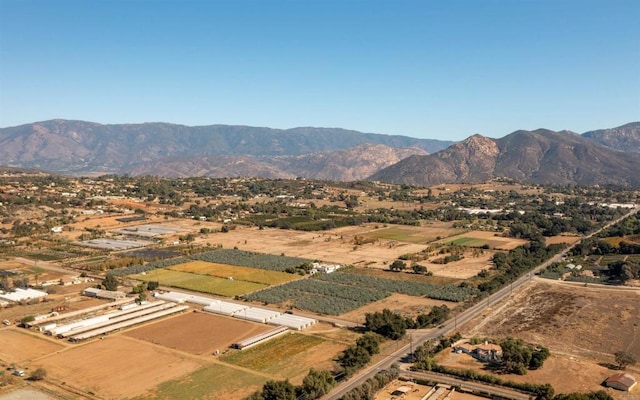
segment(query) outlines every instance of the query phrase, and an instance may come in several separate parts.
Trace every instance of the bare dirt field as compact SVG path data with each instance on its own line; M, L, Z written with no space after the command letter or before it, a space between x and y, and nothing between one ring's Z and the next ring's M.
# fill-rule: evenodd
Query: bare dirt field
M77 346L41 359L34 363L36 367L44 367L52 378L62 381L84 391L98 393L105 399L119 399L141 395L162 382L182 376L200 367L204 363L192 356L188 357L171 350L127 337L117 335Z
M240 320L236 318L215 315L210 313L198 312L192 312L134 329L126 332L125 335L167 347L195 354L211 354L216 350L224 351L233 343L268 330L270 326Z
M468 326L474 328L461 331L467 336L485 336L497 338L511 336L548 347L555 358L540 371L531 372L526 377L542 374L540 379L545 379L559 390L574 391L584 389L589 381L596 389L604 378L617 372L605 367L614 362L613 352L621 350L640 356L640 291L597 287L568 285L540 279L535 280L509 300L502 302L474 320ZM567 379L566 370L574 371L576 378ZM640 367L628 367L629 371L638 375Z
M339 318L358 323L365 323L365 313L381 312L385 308L403 315L411 315L413 318L422 313L428 313L433 306L438 306L445 305L451 309L456 307L458 303L445 301L428 299L423 297L411 296L400 294L392 294L391 296L359 308L348 313L340 315Z
M380 239L372 243L356 246L354 242L354 236L364 236L369 232L375 230L375 226L371 225L339 228L322 232L304 232L289 230L266 228L262 230L255 228L240 227L227 233L218 233L210 234L205 238L197 238L196 242L202 244L209 243L213 245L220 244L225 248L231 248L236 247L243 250L313 259L334 263L345 264L353 264L364 263L382 266L403 254L419 252L424 249L426 245L395 240Z
M562 235L558 236L546 237L546 245L562 243L572 244L582 239L578 236L563 236Z
M57 351L63 349L65 346L28 332L23 329L15 327L6 328L0 329L0 359L8 363L20 363L29 361Z

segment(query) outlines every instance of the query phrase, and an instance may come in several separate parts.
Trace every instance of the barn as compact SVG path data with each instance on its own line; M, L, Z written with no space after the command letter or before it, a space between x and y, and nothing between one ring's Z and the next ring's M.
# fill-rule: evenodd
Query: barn
M611 387L615 389L626 391L631 391L632 389L637 383L636 379L631 375L627 373L620 373L611 376L605 380L604 384L608 387Z

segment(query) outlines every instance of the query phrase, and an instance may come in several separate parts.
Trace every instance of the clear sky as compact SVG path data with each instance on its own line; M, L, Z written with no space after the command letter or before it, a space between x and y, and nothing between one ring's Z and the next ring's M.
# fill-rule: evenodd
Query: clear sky
M518 129L566 129L582 132L640 120L640 0L559 0L537 1L513 0L362 0L152 1L134 0L28 1L0 0L0 128L56 118L87 120L102 123L172 122L188 125L233 124L287 128L300 126L339 127L367 132L458 140L475 133L498 138Z

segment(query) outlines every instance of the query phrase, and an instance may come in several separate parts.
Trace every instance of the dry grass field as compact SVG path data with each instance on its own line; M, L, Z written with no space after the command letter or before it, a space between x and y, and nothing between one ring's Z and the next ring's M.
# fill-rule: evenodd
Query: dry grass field
M597 389L604 378L617 372L605 367L614 362L613 352L621 350L640 356L640 291L576 285L567 285L553 281L535 280L512 298L500 303L469 323L471 329L461 330L465 336L473 336L501 338L507 336L517 337L531 343L539 343L549 348L554 356L542 370L529 372L522 380L538 378L542 382L549 382L560 391L577 391L592 387ZM635 375L640 375L640 367L635 366L627 368Z
M465 252L463 259L445 264L437 264L425 262L419 263L423 265L436 276L458 279L468 279L474 277L482 270L488 270L492 268L493 264L491 260L495 252L484 250L482 255L473 256L471 252Z
M162 382L180 377L201 367L204 362L192 356L186 356L166 348L119 335L113 335L104 340L99 340L76 346L64 351L52 354L33 363L35 368L44 367L52 378L77 388L85 392L93 392L106 399L118 399L139 396L152 389Z
M198 355L211 354L216 350L224 351L233 343L243 339L261 333L271 328L266 325L240 320L236 318L221 316L203 312L183 314L174 318L167 319L135 329L127 331L125 335L174 349Z
M9 363L20 363L29 361L63 349L65 346L61 343L57 343L44 337L16 327L0 328L0 360Z
M175 265L168 268L172 270L197 274L213 276L223 278L233 277L233 280L251 282L267 285L274 285L284 283L301 278L300 276L283 272L247 267L201 261L191 261L191 262Z
M236 247L243 250L320 260L325 262L345 264L367 264L381 267L403 254L423 251L429 238L446 237L459 232L448 223L428 225L421 227L395 226L391 225L384 227L380 224L369 224L361 226L351 226L320 232L306 232L266 228L262 230L251 227L240 227L227 233L211 233L204 238L197 238L196 242L202 244L221 245L225 248ZM374 239L372 243L355 245L355 236ZM379 239L370 235L379 235Z

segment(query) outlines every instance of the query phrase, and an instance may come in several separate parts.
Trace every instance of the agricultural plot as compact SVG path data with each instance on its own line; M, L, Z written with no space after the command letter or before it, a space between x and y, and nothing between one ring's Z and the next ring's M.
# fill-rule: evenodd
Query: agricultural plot
M283 272L239 266L199 261L193 261L188 263L178 264L167 269L203 275L215 276L221 278L226 278L231 277L235 280L257 283L267 285L273 285L285 283L299 278L299 276Z
M0 330L0 359L7 362L23 362L52 353L63 348L63 345L45 339L41 337L35 336L23 330L11 329Z
M224 279L212 276L202 275L166 269L156 269L149 273L132 275L131 274L130 278L142 281L158 281L160 285L179 288L228 297L232 297L252 292L267 287L267 285L244 281Z
M296 267L311 260L301 258L272 255L232 249L220 249L183 257L181 257L152 262L147 264L128 267L112 271L113 275L123 275L138 274L144 272L198 260L206 262L249 267L282 272L291 267Z
M290 378L294 383L308 373L308 369L311 364L317 369L332 369L334 356L346 348L345 344L334 343L318 337L294 333L290 333L251 348L233 353L222 357L221 361L270 375L282 379Z
M42 358L34 363L34 367L44 367L51 377L86 392L99 393L102 398L128 398L141 395L155 387L158 383L180 377L201 367L203 362L191 356L187 357L171 350L119 335L113 335L104 340L99 340Z
M366 233L365 236L371 238L410 242L415 243L426 244L435 240L457 234L463 231L462 229L457 229L446 226L433 226L420 227L402 226L392 226L384 228L372 230Z
M132 400L194 399L223 400L238 398L237 399L245 398L262 387L268 379L264 377L250 372L219 364L209 364L183 377L160 383L156 388Z
M248 300L277 304L286 303L295 307L322 314L339 315L353 310L369 303L380 300L394 293L404 294L414 296L425 296L430 298L451 301L463 301L476 294L476 289L456 286L442 286L408 281L388 279L354 273L339 273L317 275L312 278L293 282L253 293L244 297Z
M503 250L510 250L527 243L527 240L507 237L497 236L492 232L478 231L472 231L443 240L442 243L449 245L454 245L472 247L480 247L487 246L492 249Z
M174 318L170 318L159 322L128 331L124 335L197 355L206 354L211 354L217 350L223 351L229 347L235 342L271 329L269 326L208 313L186 313Z

